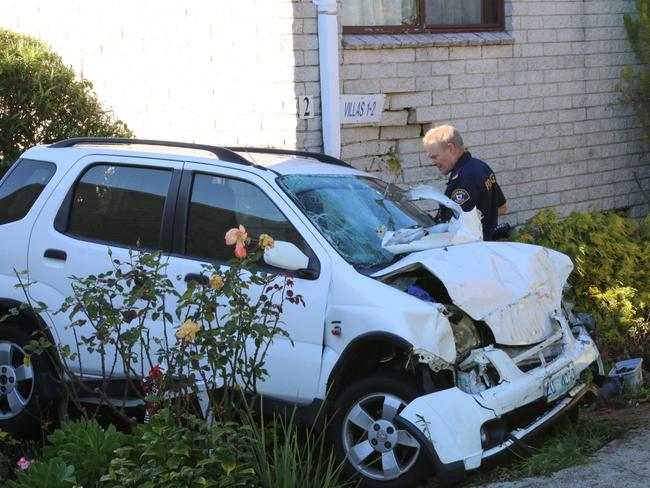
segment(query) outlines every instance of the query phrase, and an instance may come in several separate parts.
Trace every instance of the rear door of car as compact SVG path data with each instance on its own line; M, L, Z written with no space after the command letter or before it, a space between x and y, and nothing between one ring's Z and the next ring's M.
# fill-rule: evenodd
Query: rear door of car
M228 260L233 258L234 246L225 245L224 236L230 228L243 225L251 237L256 238L264 232L275 239L292 242L309 257L309 273L287 272L294 283L293 292L303 295L305 306L286 303L281 317L282 325L291 338L276 337L269 349L264 363L269 375L259 388L264 395L305 404L316 397L320 373L325 313L331 274L329 257L317 239L310 232L291 206L283 200L275 187L253 171L209 164L186 162L184 170L175 219L174 250L168 264L168 275L185 277L189 274L201 274L203 263L211 263L226 268ZM284 278L285 270L266 267L260 262L262 270L277 274L279 283ZM251 290L252 297L261 291L253 286ZM184 286L181 279L179 287Z
M77 350L76 340L72 330L68 327L71 321L67 314L52 314L72 292L70 276L85 277L114 269L112 260L129 261L129 249L169 250L171 243L171 230L173 214L183 163L175 160L109 155L90 155L81 158L59 183L36 220L29 242L28 261L31 299L47 304L50 312L48 316L61 345L69 346L72 352ZM91 354L81 347L81 366L72 365L75 369L83 368L84 375L100 375L102 371L98 353ZM88 325L77 331L78 337L92 335L93 329ZM118 364L115 374L121 374Z

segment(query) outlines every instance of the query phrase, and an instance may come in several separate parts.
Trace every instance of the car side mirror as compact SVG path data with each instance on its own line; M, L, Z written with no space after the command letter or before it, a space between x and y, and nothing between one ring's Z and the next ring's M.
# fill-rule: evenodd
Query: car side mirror
M309 258L295 245L289 242L276 240L273 248L264 250L264 260L266 264L282 269L293 271L301 270L308 268L309 262Z

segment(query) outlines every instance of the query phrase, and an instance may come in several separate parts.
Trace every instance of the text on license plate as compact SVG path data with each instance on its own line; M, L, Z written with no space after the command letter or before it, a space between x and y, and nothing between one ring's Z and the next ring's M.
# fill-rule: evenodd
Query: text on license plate
M546 393L547 401L552 401L564 395L575 383L577 378L573 364L571 362L568 366L548 377L545 382L546 386Z

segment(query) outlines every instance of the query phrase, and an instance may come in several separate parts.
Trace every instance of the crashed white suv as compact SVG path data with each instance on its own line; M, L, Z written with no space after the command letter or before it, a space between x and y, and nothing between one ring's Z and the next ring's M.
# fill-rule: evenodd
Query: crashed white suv
M0 183L0 316L24 301L13 270L29 270L31 298L56 308L70 293L70 275L85 276L110 269L108 249L123 262L133 247L163 250L169 276L197 276L206 262L226 263L233 251L222 243L225 231L241 223L254 235L264 232L273 236L286 255L266 257L268 269L290 272L307 306L286 308L283 319L291 340L276 337L265 360L269 376L260 387L264 397L278 404L297 405L304 421L312 420L323 404L330 417L328 435L350 474L361 475L366 486L413 486L434 468L443 482L451 482L575 406L587 388L578 377L594 363L602 374L599 353L589 332L562 308L562 289L573 266L568 257L548 249L526 244L483 242L476 212L467 213L432 188L422 187L406 192L331 157L319 154L252 148L224 148L158 141L75 139L27 150ZM55 342L74 347L75 339L64 315L44 313L39 318L25 314L0 327L0 429L23 430L31 421L29 417L58 384L44 360L23 363L24 345L39 320L48 327ZM451 208L455 216L448 224L437 224L412 201L428 199ZM82 374L89 381L101 378L100 363L86 352ZM160 324L150 323L152 333L160 333Z

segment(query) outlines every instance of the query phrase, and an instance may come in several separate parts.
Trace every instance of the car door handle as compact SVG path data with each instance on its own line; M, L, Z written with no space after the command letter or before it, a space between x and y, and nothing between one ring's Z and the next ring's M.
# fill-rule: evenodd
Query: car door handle
M65 251L56 249L47 249L44 253L44 257L47 258L64 261L68 260L67 259L67 254Z
M208 285L209 281L208 277L202 274L196 273L189 273L185 275L184 281L186 282L195 281L200 284L203 285Z

